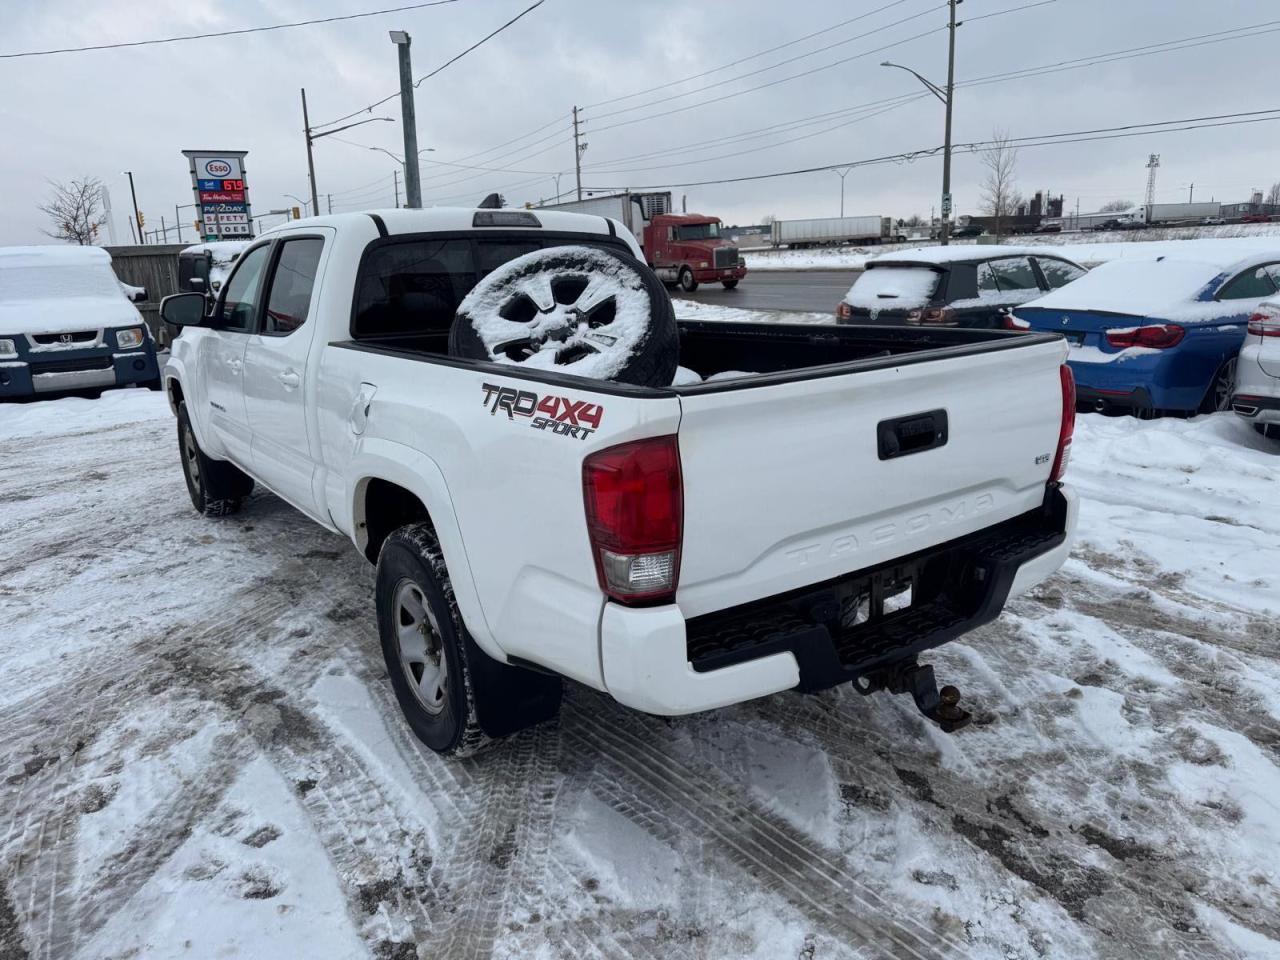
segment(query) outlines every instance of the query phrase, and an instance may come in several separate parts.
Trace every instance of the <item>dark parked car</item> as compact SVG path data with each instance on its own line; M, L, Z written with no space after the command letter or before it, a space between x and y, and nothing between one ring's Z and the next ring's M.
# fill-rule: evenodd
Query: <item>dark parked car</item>
M842 324L926 325L980 328L1007 328L1005 318L1014 306L1033 300L1084 275L1085 269L1044 248L997 246L939 246L882 255L869 261L837 309L837 321Z
M959 226L952 231L951 236L958 238L968 238L981 236L984 232L983 226L973 224L966 226Z

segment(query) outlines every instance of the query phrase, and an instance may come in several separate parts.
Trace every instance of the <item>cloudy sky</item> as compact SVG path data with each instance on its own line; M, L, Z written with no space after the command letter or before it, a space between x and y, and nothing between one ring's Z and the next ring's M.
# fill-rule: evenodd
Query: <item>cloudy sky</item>
M669 186L694 209L733 222L839 214L840 178L831 171L740 183L677 185L868 159L935 147L942 142L942 106L907 73L877 66L888 57L942 83L947 72L944 0L749 0L699 4L669 0L547 0L516 25L416 89L418 128L425 202L470 204L499 188L513 205L550 196L573 186L570 108L584 107L584 185L603 188ZM110 187L118 238L127 238L128 182L120 171L133 170L148 230L192 200L183 148L247 149L247 173L255 215L309 195L299 92L305 86L314 124L333 120L394 92L399 84L391 28L411 33L415 77L427 73L529 5L532 0L460 0L445 5L329 24L178 43L0 60L0 244L48 242L37 204L49 194L48 182L93 175ZM957 46L957 83L1242 28L1235 39L1066 70L959 86L955 110L955 142L987 141L996 128L1024 137L1280 107L1268 90L1280 24L1276 0L1053 0L964 0ZM1156 200L1203 199L1238 201L1280 179L1280 121L1022 149L1018 162L1019 188L1066 194L1068 208L1091 210L1110 199L1142 200L1149 152L1162 154ZM252 27L398 6L407 0L225 0L205 3L122 0L0 0L0 54ZM369 146L403 153L398 100L351 119L389 116L317 142L315 162L321 205L341 210L391 206L394 160ZM941 160L927 157L852 169L844 183L847 214L928 215L940 192ZM953 187L958 213L976 212L983 169L977 156L961 152L954 161Z

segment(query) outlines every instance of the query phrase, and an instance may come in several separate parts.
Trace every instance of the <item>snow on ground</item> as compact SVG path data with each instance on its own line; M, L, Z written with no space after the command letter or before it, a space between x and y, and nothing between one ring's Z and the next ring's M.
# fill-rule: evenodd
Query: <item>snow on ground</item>
M677 298L673 297L672 301L676 317L681 320L733 322L777 322L815 324L830 324L835 322L833 313L767 311L732 307Z
M1215 262L1228 255L1234 261L1254 254L1280 250L1280 224L1211 226L1185 229L1159 228L1121 232L1079 232L1006 238L1009 245L1063 248L1059 253L1087 267L1116 259L1153 257L1163 255L1185 259L1208 258ZM868 259L890 253L906 253L931 245L926 240L911 243L807 250L781 250L743 251L749 271L812 269L862 269ZM973 239L956 239L952 245L979 246Z
M927 657L977 712L972 727L950 737L920 718L906 697L784 694L700 716L669 721L629 712L598 693L570 687L560 722L525 733L474 761L441 761L408 735L386 681L371 608L372 572L355 550L267 493L255 493L237 518L212 522L195 516L184 489L171 418L160 394L133 390L0 408L0 808L0 956L7 958L294 957L1001 958L1266 958L1280 953L1280 872L1274 852L1280 821L1280 512L1276 512L1280 451L1228 413L1186 421L1080 418L1069 477L1083 497L1079 543L1064 570L987 627Z

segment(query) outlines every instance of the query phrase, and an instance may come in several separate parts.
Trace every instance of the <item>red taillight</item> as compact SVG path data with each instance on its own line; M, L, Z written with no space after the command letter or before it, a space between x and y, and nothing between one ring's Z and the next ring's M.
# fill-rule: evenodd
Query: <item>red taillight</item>
M838 306L836 312L837 319L842 320L847 320L852 319L852 308L850 304L846 302L841 302Z
M611 598L625 604L648 604L672 602L677 588L682 537L683 491L677 439L674 435L619 444L587 456L583 466L583 486L588 530L600 587Z
M1280 314L1256 313L1248 318L1247 330L1249 334L1264 337L1280 337Z
M941 307L925 309L919 321L923 324L932 324L939 325L954 323L954 310L948 307Z
M1010 312L1002 314L1002 321L1004 329L1009 330L1023 332L1030 330L1031 326L1029 322L1018 317Z
M1059 440L1049 480L1050 484L1060 481L1068 465L1076 417L1076 391L1074 377L1070 367L1064 364L1060 368L1060 378L1062 398L1062 405Z
M1157 324L1133 328L1107 331L1106 336L1108 344L1116 348L1141 347L1163 349L1175 346L1185 337L1185 329L1177 324Z

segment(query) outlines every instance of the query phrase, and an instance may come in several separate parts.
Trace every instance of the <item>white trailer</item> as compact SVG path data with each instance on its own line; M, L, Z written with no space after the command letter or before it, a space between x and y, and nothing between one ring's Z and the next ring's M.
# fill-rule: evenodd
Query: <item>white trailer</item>
M892 239L892 218L877 216L852 216L846 217L773 221L772 230L772 245L777 246L786 245L793 249L815 246L855 243L878 243Z
M1182 222L1198 222L1206 218L1218 218L1221 214L1221 204L1217 202L1193 202L1189 203L1159 203L1139 208L1141 216L1149 223Z

